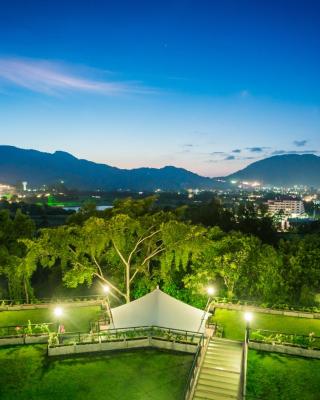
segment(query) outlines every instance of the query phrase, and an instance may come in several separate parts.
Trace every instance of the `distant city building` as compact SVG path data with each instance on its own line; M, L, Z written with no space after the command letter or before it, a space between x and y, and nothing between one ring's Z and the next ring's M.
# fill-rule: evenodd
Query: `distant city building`
M22 183L23 189L23 191L26 191L27 190L27 186L28 182L27 181L23 181Z
M12 186L5 184L1 184L0 182L0 197L6 196L15 193L15 188Z
M289 215L292 216L304 214L305 211L303 201L299 200L268 200L267 204L268 206L268 212L272 215L273 215L280 212L281 210L285 215Z

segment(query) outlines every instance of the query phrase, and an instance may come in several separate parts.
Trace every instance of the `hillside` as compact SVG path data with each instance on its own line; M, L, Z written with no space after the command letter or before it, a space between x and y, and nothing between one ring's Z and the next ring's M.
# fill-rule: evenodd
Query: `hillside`
M304 154L300 155L296 154L288 154L284 155L275 156L258 161L251 164L247 167L228 176L228 179L238 179L252 181L258 181L266 185L281 186L306 185L316 187L320 187L320 157L312 154Z

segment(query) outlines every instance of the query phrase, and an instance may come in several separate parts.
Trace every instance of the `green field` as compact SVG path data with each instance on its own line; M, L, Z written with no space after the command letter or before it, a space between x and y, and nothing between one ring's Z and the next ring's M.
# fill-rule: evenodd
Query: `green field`
M104 399L113 400L179 400L183 398L185 384L192 361L192 355L163 352L156 350L141 350L67 358L51 359L46 356L46 346L41 345L0 348L0 400L71 400Z
M311 332L314 332L316 336L320 336L320 320L292 317L288 317L280 315L275 315L259 313L254 313L252 322L250 324L252 328L279 331L285 333L303 334L307 335ZM224 337L236 340L244 340L245 330L244 312L222 309L217 308L213 317L211 319L224 327Z
M69 306L65 306L63 309L63 316L59 318L60 323L65 326L66 331L89 331L90 320L91 321L97 320L100 313L100 307L98 306L75 307ZM15 326L28 324L28 319L33 323L57 322L57 319L54 315L53 311L54 307L46 309L25 310L19 311L4 311L0 312L0 326Z
M247 400L320 400L320 360L302 358L302 357L287 356L274 353L260 352L250 350L248 356L247 391Z

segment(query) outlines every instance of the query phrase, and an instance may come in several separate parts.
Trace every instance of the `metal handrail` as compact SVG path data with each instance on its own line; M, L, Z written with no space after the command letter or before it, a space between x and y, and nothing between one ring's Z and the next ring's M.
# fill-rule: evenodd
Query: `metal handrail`
M119 328L114 328L99 332L95 333L81 332L66 332L62 334L58 334L59 338L61 338L62 342L66 339L70 338L75 337L77 340L76 344L82 342L81 339L90 337L94 340L101 340L101 338L116 335L123 335L126 337L116 337L116 339L125 340L133 338L125 333L134 332L141 330L147 334L140 337L151 336L156 329L163 331L165 334L182 335L187 339L191 337L193 341L196 337L200 342L203 338L203 335L196 332L184 330L167 328L168 327L154 326L135 326L137 327ZM55 344L49 346L51 347L58 347L65 344ZM177 341L177 337L172 340ZM179 342L183 342L182 341L178 339ZM153 336L157 337L156 335Z
M184 394L184 399L187 400L190 394L194 380L198 363L199 357L201 356L201 352L204 342L204 335L202 335L202 337L199 343L198 344L197 350L194 357L192 364L189 371L186 383Z
M238 394L239 399L243 399L244 400L246 397L246 391L247 371L247 365L248 349L248 345L247 341L244 341L243 346L242 358L241 367L241 375L240 380L241 384L239 388L239 396Z
M22 325L18 324L14 325L0 326L0 334L0 338L19 337L21 337L25 335L31 336L32 335L36 335L47 334L46 332L40 333L42 332L36 333L26 333L24 330L30 327L32 328L38 326L45 326L49 327L53 325L55 325L56 324L51 322L49 323L44 322L46 323L34 323L26 325ZM1 331L6 330L7 330L7 335L3 335L2 336ZM11 329L15 333L11 334L9 333Z

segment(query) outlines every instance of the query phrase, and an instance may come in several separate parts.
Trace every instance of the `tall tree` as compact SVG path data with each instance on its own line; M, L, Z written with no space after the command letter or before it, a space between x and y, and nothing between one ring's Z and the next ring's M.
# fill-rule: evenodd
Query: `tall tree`
M44 266L51 267L57 262L61 263L64 272L63 279L66 285L70 287L75 287L83 283L91 284L93 279L97 278L100 282L107 284L120 296L129 302L130 298L131 287L137 276L150 274L150 263L157 261L157 265L164 269L185 266L191 254L196 252L200 247L202 238L205 232L204 228L193 226L179 222L170 220L162 222L163 213L137 218L132 218L128 215L118 214L109 219L91 217L81 226L64 226L53 229L44 229L39 238L29 245L30 261L39 262Z

